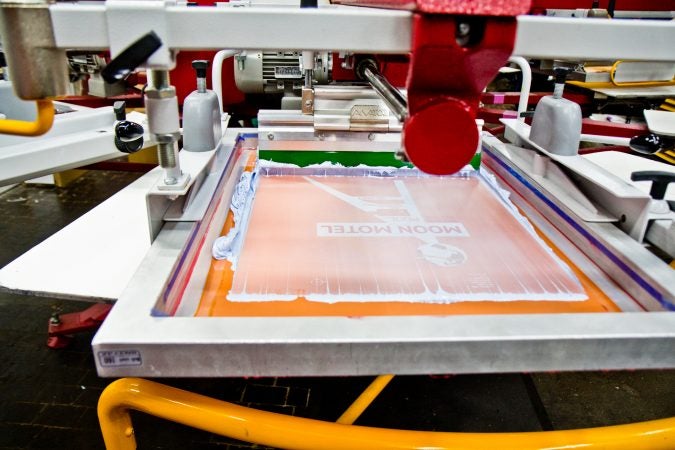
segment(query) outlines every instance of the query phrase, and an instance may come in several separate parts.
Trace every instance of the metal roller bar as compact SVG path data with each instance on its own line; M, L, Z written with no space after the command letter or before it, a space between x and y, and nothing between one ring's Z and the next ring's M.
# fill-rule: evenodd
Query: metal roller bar
M380 97L400 122L404 122L408 115L407 101L405 97L393 86L389 82L380 72L376 64L371 60L366 60L361 63L357 70L358 75L367 80Z

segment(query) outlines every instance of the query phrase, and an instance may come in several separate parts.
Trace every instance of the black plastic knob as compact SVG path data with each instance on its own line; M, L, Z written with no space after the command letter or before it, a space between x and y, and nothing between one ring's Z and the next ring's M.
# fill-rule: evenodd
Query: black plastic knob
M115 145L118 150L124 153L134 153L140 150L143 146L143 141L144 129L139 123L124 120L117 123L115 127Z
M640 153L645 154L652 154L657 152L664 147L664 141L659 135L652 133L633 137L629 142L629 147L633 150Z
M653 199L660 200L664 199L669 183L674 182L675 180L675 173L660 171L640 171L631 173L631 181L652 181L652 185L650 191L650 195Z
M154 32L152 31L135 41L108 63L101 73L102 78L108 83L114 83L124 79L139 66L145 62L155 51L161 47L162 42Z
M208 65L208 61L206 60L195 60L193 61L192 62L192 66L195 70L196 72L197 78L206 78L207 71Z
M124 101L117 101L115 102L114 102L113 106L115 117L117 121L122 121L126 120L126 102Z

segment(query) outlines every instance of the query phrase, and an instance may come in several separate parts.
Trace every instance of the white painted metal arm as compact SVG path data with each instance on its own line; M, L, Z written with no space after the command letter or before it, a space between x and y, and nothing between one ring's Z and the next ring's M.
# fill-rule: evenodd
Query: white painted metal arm
M412 13L405 11L337 6L313 9L258 7L203 7L165 6L163 20L149 21L142 27L146 34L156 22L166 26L166 32L155 30L165 45L174 50L195 50L228 48L244 50L293 50L374 52L400 54L410 50ZM71 3L57 3L50 7L57 46L61 48L96 49L108 49L113 43L109 42L110 12L118 7L108 3L98 5ZM143 9L146 2L140 2L135 9L140 22L144 16L156 17L154 8Z
M524 122L525 118L522 113L527 111L529 97L531 85L532 75L530 66L528 62L525 58L518 56L512 56L509 60L509 62L516 64L520 69L522 73L521 89L517 111L518 113L518 120Z
M612 20L580 18L566 18L535 16L519 16L515 46L512 54L531 58L584 59L624 59L662 61L675 61L675 21L651 20Z
M166 45L173 50L192 50L229 48L244 50L278 50L349 51L367 53L403 54L410 51L413 13L407 11L341 6L334 6L311 9L259 7L205 7L169 6L163 10L160 30L155 30ZM671 61L675 59L675 22L656 20L612 20L534 16L519 16L514 55L537 58L601 58ZM61 48L106 49L111 47L108 30L112 25L110 12L118 6L107 3L98 4L56 3L50 7L57 46ZM156 8L151 8L144 14L145 2L136 6L137 18L147 17L148 23L143 25L144 33L153 28L152 18L158 17Z
M220 108L220 112L222 115L223 111L222 74L224 60L234 56L240 52L233 50L219 50L213 58L212 67L212 88L218 98Z

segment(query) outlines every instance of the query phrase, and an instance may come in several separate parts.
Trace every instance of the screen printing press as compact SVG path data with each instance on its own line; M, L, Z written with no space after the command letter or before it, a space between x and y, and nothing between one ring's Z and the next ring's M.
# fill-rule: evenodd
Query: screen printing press
M672 294L672 270L609 222L588 224L570 219L573 213L499 157L504 145L486 136L483 152L495 172L513 174L495 179L488 170L468 170L449 177L431 178L411 169L310 167L302 168L271 163L255 168L256 138L241 134L229 155L221 185L202 220L188 225L179 223L165 225L93 343L100 375L179 376L347 375L389 373L453 373L669 367L672 362ZM230 258L213 260L214 244L219 237L226 241L218 250ZM571 227L576 234L564 235L557 228ZM251 195L232 200L236 191ZM508 189L518 182L528 190ZM254 170L253 180L241 174Z
M178 5L109 1L104 4L52 4L42 18L52 31L50 63L66 48L111 48L113 69L125 74L139 65L150 70L145 95L150 139L159 143L160 166L0 271L0 284L6 289L35 294L117 302L92 343L100 376L201 377L467 373L655 368L675 368L675 270L642 244L651 236L672 247L672 214L665 200L655 200L634 184L608 171L591 157L553 154L530 139L530 127L521 119L505 119L505 142L476 126L475 109L481 89L512 54L530 57L593 57L610 51L616 57L672 61L673 23L653 21L613 21L525 16L527 2L514 2L481 22L476 36L470 33L473 21L457 28L451 11L420 11L333 5L301 9L260 6L190 8ZM304 60L304 86L296 109L259 110L257 129L227 128L227 116L213 118L214 139L205 151L178 151L178 117L167 72L177 49L224 48L289 48ZM390 87L374 58L355 59L354 70L365 83L311 85L324 49L372 54L412 53L406 92ZM24 99L50 96L58 79L14 79L15 89ZM14 36L3 34L11 68L21 66L23 52L44 51ZM549 26L571 36L546 46L533 37ZM162 19L151 37L142 23L123 24L129 15L146 16ZM278 19L286 13L317 40L309 42ZM239 31L248 24L269 25L269 33L253 36ZM18 26L11 15L30 11L4 8L5 30ZM461 65L427 68L442 56ZM192 145L191 126L184 117L184 146ZM147 53L129 61L130 49ZM450 40L443 37L446 27L456 31ZM70 24L91 24L73 33ZM580 46L573 39L593 35ZM188 33L192 24L206 32Z
M92 343L100 376L253 376L402 374L614 369L671 367L673 331L672 300L673 270L609 221L586 223L507 158L512 147L483 132L483 158L487 167L466 169L452 176L434 177L406 167L347 167L332 163L300 166L272 161L286 157L281 150L259 151L257 132L228 129L218 151L208 154L215 188L200 221L166 221L151 245L144 210L148 183L161 175L156 169L68 227L2 270L2 285L33 293L41 282L47 294L99 299L115 295L113 290L96 282L94 274L103 268L111 284L129 275L105 269L121 264L126 252L112 248L120 243L94 243L120 223L109 220L134 207L143 233L124 233L142 260ZM56 267L48 255L83 235L94 224L90 251ZM27 283L21 276L48 269L52 275ZM200 166L187 160L194 156L204 159L205 154L181 152L186 167ZM226 241L215 246L225 259L213 259L215 240ZM94 280L71 287L83 275ZM323 156L334 161L336 153L323 152ZM371 158L387 159L373 151Z
M53 170L107 158L115 149L128 154L156 143L159 166L0 270L0 288L16 292L97 302L108 315L91 343L100 377L247 377L380 375L335 424L251 410L136 378L113 381L100 397L98 413L107 448L136 448L128 409L136 409L228 437L284 448L567 448L616 442L616 447L673 448L673 418L602 429L483 435L386 430L351 425L394 374L446 374L675 368L675 192L672 165L625 152L607 151L579 154L580 142L617 145L657 154L673 140L673 112L645 110L650 135L635 139L582 133L581 108L563 96L567 67L555 66L553 95L541 96L530 121L525 120L532 76L529 60L635 60L657 62L645 66L674 71L675 22L671 20L618 20L532 15L530 1L360 0L302 2L233 1L215 6L190 6L170 1L41 2L0 0L0 34L20 117L0 119L0 133L36 136L57 125L49 135L0 140L1 186ZM146 71L145 114L126 114L124 104L80 113L97 119L55 118L52 100L68 93L67 51L74 49L97 53L102 78L113 85L137 70ZM518 109L500 117L503 132L491 134L478 116L488 83L509 63L523 74ZM207 60L194 60L198 89L180 102L169 76L179 51L219 49L212 62L213 92L207 89ZM254 106L255 129L227 114L221 80L229 76L252 103L270 94L279 97L281 109ZM74 155L62 143L80 137L96 147ZM231 57L234 74L227 75L222 62ZM27 112L27 101L37 102L34 116ZM3 81L3 95L10 95L10 82Z

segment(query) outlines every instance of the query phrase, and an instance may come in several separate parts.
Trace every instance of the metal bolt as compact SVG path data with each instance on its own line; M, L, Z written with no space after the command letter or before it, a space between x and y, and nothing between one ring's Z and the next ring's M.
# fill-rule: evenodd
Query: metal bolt
M241 71L245 70L245 65L246 55L238 54L239 55L235 55L235 59L237 62L237 68L240 72Z
M170 87L169 74L168 70L158 70L149 70L151 85L152 86L159 90L160 89Z
M305 102L305 106L310 107L312 106L313 102L311 99L307 99Z
M58 325L61 324L60 318L58 314L59 313L54 313L50 318L50 324L54 325Z
M164 136L158 135L159 139L157 152L160 165L164 170L164 185L176 185L182 174L179 163L178 156L178 149L175 140L171 139L170 136Z
M404 150L402 149L400 150L398 150L395 154L395 158L400 161L403 162L407 163L410 162Z
M458 24L458 36L463 37L468 36L470 32L471 26L467 23L463 22Z
M166 168L172 168L176 167L176 154L174 151L174 147L173 142L168 143L160 142L158 145L158 157L161 167Z
M318 137L321 141L325 140L325 134L323 133L319 133Z
M273 133L269 133L267 136L268 140L274 140L275 138L274 134Z
M164 179L164 184L167 185L173 185L177 184L178 180L174 177L170 176L166 176Z
M374 133L369 133L368 138L371 141L375 140L375 136L376 137Z

